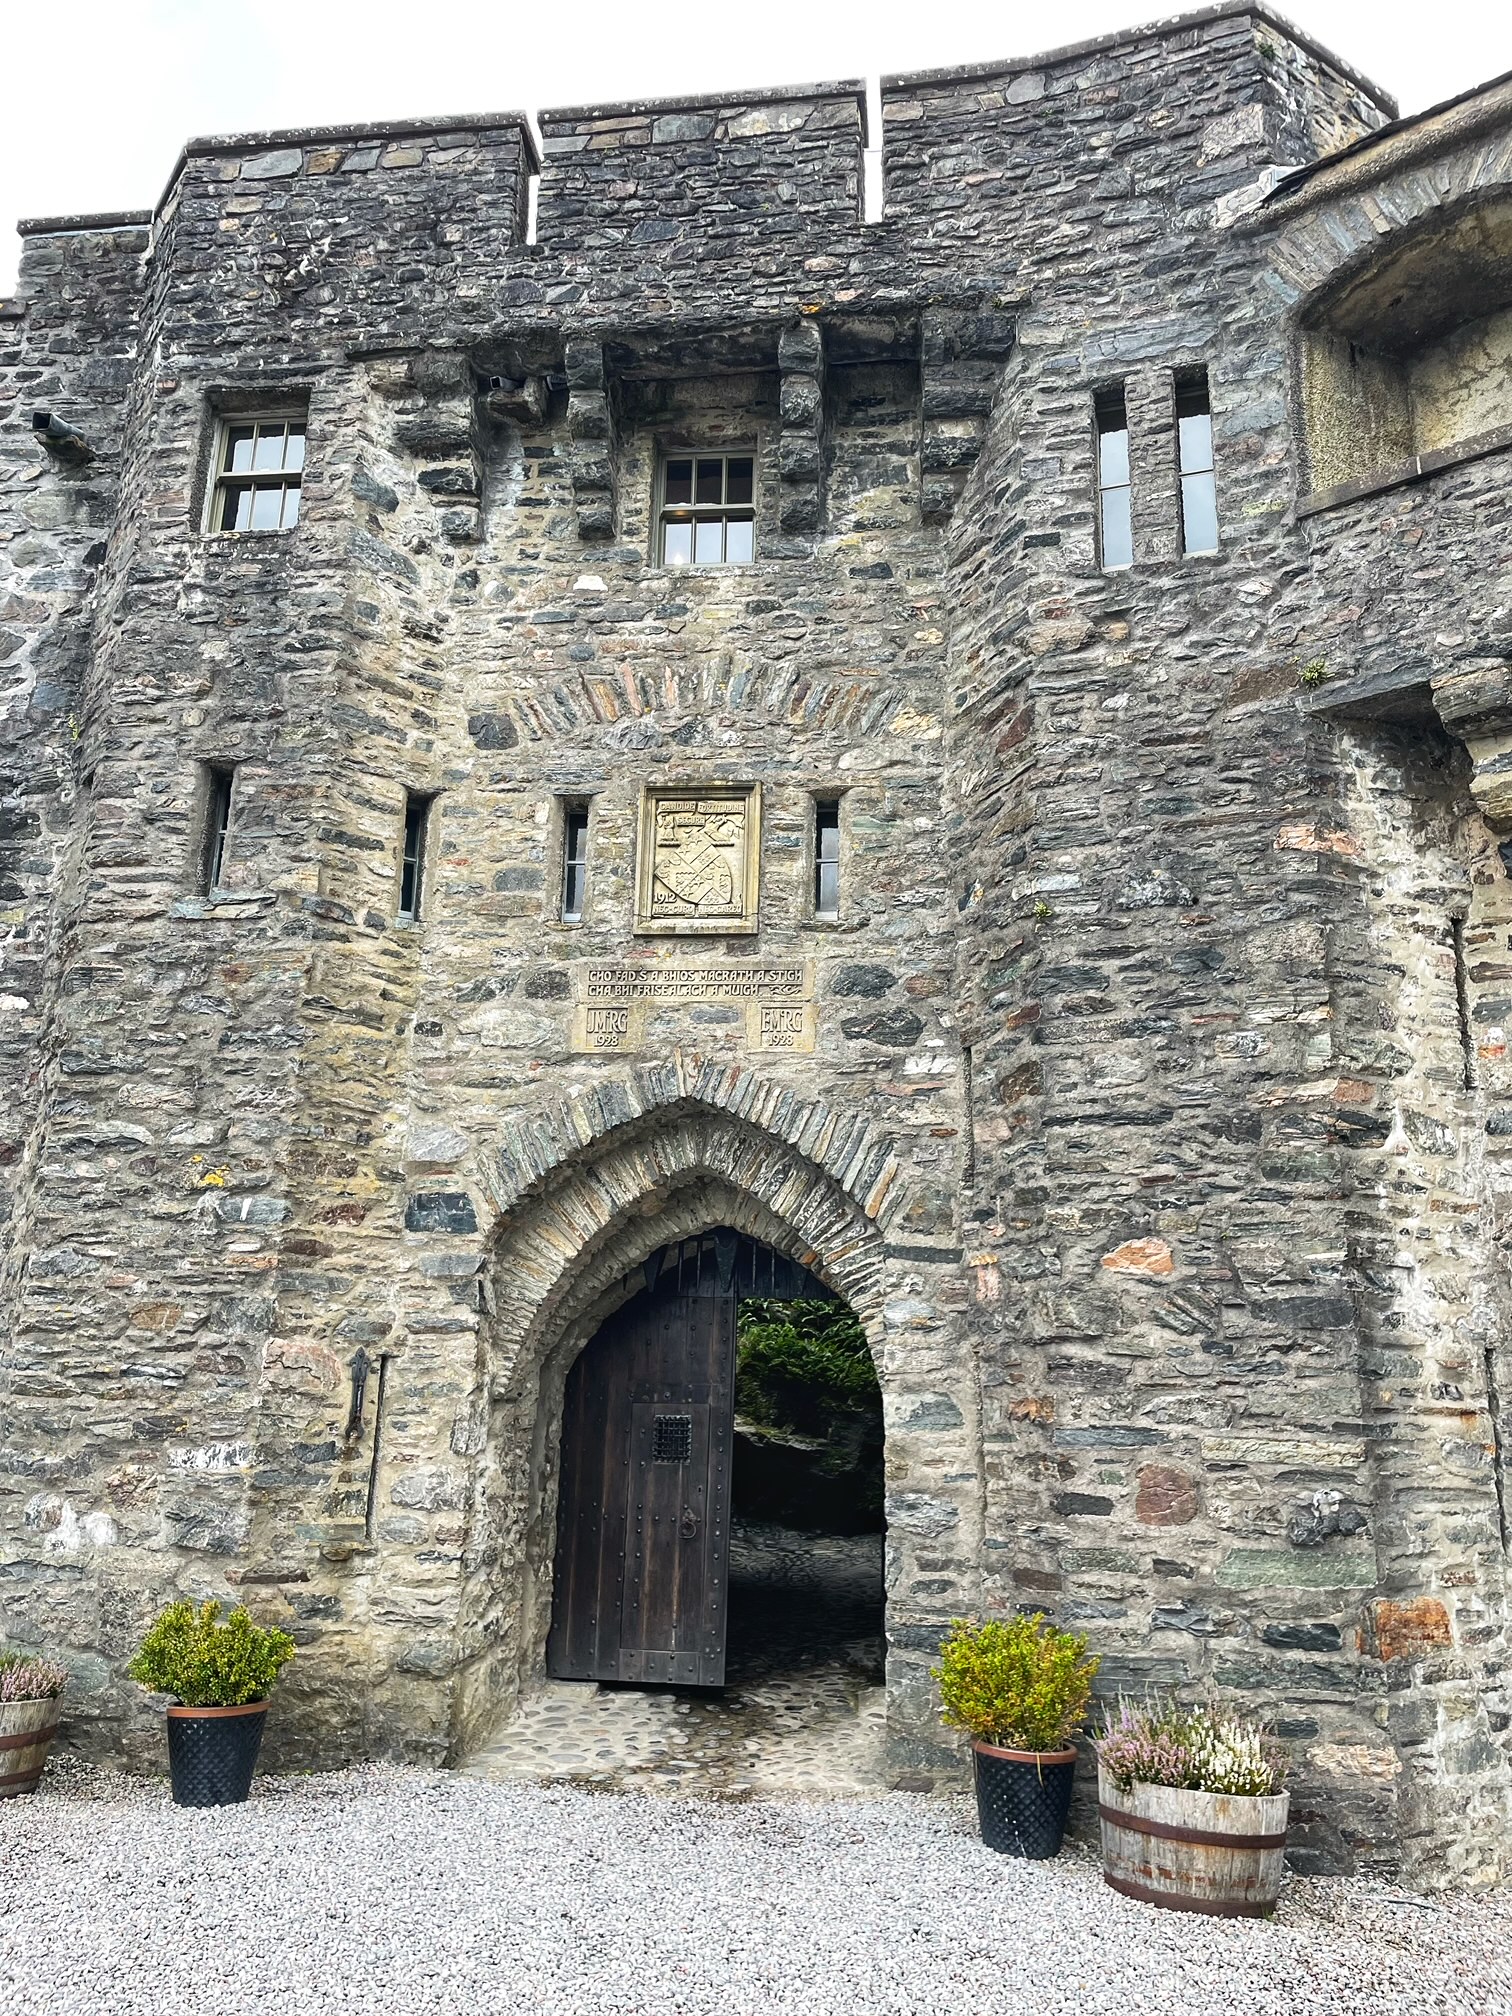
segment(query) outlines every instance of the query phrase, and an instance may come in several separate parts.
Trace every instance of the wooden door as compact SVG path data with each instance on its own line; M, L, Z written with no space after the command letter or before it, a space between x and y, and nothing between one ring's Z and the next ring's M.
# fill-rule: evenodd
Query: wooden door
M724 1682L736 1299L730 1270L712 1249L707 1267L696 1250L689 1264L647 1269L658 1277L604 1324L568 1374L564 1407L556 1564L547 1666L553 1677L706 1686Z

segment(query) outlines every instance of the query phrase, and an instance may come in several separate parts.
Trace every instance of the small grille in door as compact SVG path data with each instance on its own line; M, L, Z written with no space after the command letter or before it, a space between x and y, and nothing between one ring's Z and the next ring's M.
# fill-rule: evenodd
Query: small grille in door
M682 1463L690 1460L692 1447L692 1418L685 1414L659 1414L654 1417L653 1438L653 1461L670 1463Z

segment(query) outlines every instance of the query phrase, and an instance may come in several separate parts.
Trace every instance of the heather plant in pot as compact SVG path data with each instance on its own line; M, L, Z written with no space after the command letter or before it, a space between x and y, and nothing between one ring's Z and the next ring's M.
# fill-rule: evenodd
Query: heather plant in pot
M1099 1765L1099 1801L1105 1881L1116 1890L1158 1906L1224 1916L1270 1916L1279 1895L1289 1808L1285 1754L1263 1726L1210 1705L1122 1701L1096 1739Z
M1073 1739L1082 1726L1099 1660L1087 1653L1085 1637L1054 1627L1041 1612L972 1625L958 1620L941 1648L941 1664L934 1672L940 1686L944 1721L971 1735L979 1821L984 1844L997 1851L1030 1859L1048 1859L1060 1850L1071 1798L1077 1750Z
M68 1680L67 1668L55 1661L19 1651L0 1652L0 1798L34 1792L42 1777L49 1748L60 1724L61 1700Z
M128 1671L147 1690L175 1697L166 1714L172 1797L179 1806L215 1806L246 1800L267 1714L269 1690L295 1651L294 1640L281 1629L258 1627L240 1605L222 1621L219 1602L194 1603L184 1600L167 1605L152 1625Z

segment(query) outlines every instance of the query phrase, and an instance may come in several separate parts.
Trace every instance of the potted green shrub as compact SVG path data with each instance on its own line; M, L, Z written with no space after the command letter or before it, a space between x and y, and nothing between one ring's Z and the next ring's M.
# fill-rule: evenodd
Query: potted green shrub
M1041 1612L973 1625L957 1620L941 1649L941 1666L934 1671L940 1685L944 1720L971 1735L980 1830L984 1843L995 1851L1032 1859L1048 1859L1060 1850L1071 1798L1077 1751L1073 1739L1082 1726L1099 1660L1087 1654L1085 1637L1056 1628Z
M18 1651L0 1652L0 1798L35 1791L42 1777L50 1745L59 1728L60 1703L68 1678L67 1669L57 1662Z
M1137 1707L1123 1701L1097 1738L1100 1814L1105 1882L1119 1892L1159 1906L1223 1916L1269 1917L1279 1895L1289 1808L1285 1756L1263 1726L1209 1706L1186 1707L1156 1702Z
M237 1606L222 1623L218 1601L197 1606L185 1599L168 1605L153 1623L128 1671L147 1690L175 1697L166 1714L172 1797L179 1806L200 1807L239 1803L247 1798L267 1714L269 1689L295 1650L293 1638L279 1629L257 1627L244 1607Z

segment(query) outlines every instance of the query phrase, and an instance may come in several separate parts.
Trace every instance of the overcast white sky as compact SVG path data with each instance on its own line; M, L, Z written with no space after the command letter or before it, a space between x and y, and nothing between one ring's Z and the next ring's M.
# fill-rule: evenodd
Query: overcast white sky
M194 135L411 116L517 109L832 79L1026 55L1182 10L1133 0L1068 0L1039 8L965 0L655 0L301 0L54 0L11 0L11 28L3 33L7 102L0 126L0 294L14 281L16 245L8 226L17 217L152 207L184 140ZM1512 6L1498 0L1295 0L1280 11L1415 110L1512 68Z

